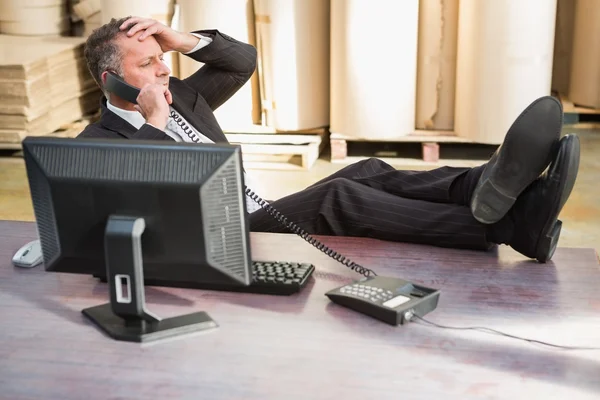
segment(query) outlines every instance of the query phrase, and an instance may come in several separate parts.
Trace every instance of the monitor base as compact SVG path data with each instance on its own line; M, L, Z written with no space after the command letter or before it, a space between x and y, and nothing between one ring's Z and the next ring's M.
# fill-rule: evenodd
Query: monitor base
M88 308L82 310L82 313L107 334L111 337L116 340L132 342L148 342L202 331L219 327L217 324L206 312L199 312L168 318L155 322L148 322L144 320L126 320L114 314L110 303Z
M110 302L82 310L83 314L111 337L116 340L133 342L147 342L218 327L216 323L206 312L199 312L163 319L153 314L146 308L145 297L141 238L145 228L145 222L143 218L119 215L111 215L108 220L105 233L106 271L108 278Z

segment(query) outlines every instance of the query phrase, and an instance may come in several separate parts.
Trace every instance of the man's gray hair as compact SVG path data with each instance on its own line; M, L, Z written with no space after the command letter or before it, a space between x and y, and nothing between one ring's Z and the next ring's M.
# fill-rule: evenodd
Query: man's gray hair
M122 54L116 40L120 34L124 34L120 27L130 16L118 19L111 19L111 21L94 30L87 39L85 44L84 55L88 69L93 78L106 95L107 94L102 83L101 75L104 71L111 70L121 76L123 75L122 64Z

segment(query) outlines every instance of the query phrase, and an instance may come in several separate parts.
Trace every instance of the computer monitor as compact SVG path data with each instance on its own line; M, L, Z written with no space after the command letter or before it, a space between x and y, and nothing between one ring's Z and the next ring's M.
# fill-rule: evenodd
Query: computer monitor
M46 271L107 276L110 292L110 303L84 309L84 314L116 340L146 341L217 326L205 311L162 320L145 309L143 280L224 283L230 285L249 285L251 281L251 258L241 153L239 146L227 145L125 140L28 137L22 143L34 212Z

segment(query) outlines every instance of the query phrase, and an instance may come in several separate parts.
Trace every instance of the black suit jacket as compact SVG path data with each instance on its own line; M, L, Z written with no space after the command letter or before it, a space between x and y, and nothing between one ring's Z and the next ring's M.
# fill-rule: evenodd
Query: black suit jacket
M196 52L186 55L205 64L192 75L182 80L171 76L169 85L173 100L172 106L192 125L204 135L216 142L228 142L213 113L220 106L234 94L249 80L256 68L257 51L253 46L236 40L216 30L203 30L194 32L212 38L212 42ZM78 136L78 138L118 138L148 140L173 140L162 131L146 123L138 130L126 121L108 109L106 105L107 98L103 96L100 101L101 113L100 120L87 126Z

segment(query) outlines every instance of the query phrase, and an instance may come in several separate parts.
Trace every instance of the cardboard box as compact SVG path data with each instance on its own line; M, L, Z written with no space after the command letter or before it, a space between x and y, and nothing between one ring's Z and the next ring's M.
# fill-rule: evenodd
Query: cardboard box
M47 113L27 123L22 129L0 128L0 143L18 143L23 140L26 136L42 136L49 135L63 126L78 120L87 115L94 113L98 108L100 93L98 88L93 88L79 96L71 99L53 108Z
M83 57L83 38L73 37L41 37L0 35L0 76L0 140L15 141L27 134L36 135L50 134L64 124L70 123L99 108L100 92L87 69Z
M573 43L575 4L575 0L557 0L557 8L555 28L554 51L552 77L552 90L564 95L568 95L571 70L571 63Z
M417 80L416 128L432 130L453 130L454 124L454 113L458 20L458 0L420 0L419 9L419 22Z
M578 106L596 108L600 108L600 1L594 0L576 0L573 41L569 95L569 100Z
M40 74L47 73L48 69L67 61L76 59L83 56L83 45L86 39L77 37L33 37L6 35L0 35L0 48L2 48L2 52L0 52L0 79L33 79ZM29 51L22 51L26 49Z

